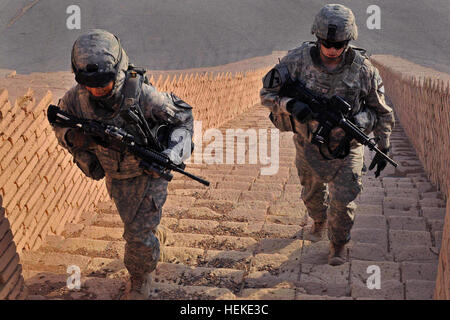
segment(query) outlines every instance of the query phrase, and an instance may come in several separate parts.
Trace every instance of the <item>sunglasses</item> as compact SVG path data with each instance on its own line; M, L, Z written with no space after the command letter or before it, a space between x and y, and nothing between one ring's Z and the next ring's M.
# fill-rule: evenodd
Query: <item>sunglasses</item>
M338 50L344 47L348 44L349 41L333 42L328 41L323 39L319 39L319 41L324 47L328 49L332 47L333 47Z

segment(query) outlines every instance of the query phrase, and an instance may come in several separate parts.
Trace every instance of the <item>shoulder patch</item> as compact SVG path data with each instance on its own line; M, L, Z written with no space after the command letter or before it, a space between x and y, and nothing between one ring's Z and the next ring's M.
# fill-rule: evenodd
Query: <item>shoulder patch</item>
M283 85L289 78L290 77L288 67L282 63L281 63L269 71L263 79L263 87L266 89L277 88Z

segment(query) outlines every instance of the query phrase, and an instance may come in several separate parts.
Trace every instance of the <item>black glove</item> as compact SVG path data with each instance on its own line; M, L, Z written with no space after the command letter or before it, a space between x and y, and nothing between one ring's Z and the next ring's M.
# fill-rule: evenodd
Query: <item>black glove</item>
M380 174L382 170L386 167L387 163L387 161L381 157L381 155L377 153L374 157L369 167L369 170L372 170L377 164L377 169L375 172L375 177L377 178ZM389 148L385 149L381 149L379 150L388 156Z
M304 103L294 99L292 99L287 103L286 107L287 111L291 113L293 117L297 119L300 123L305 123L310 120L312 119L312 111L308 105Z

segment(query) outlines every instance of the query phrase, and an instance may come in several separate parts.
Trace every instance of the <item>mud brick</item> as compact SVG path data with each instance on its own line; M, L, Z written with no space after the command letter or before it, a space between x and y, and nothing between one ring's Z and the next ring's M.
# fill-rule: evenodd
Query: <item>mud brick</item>
M284 238L300 238L301 236L302 227L297 225L287 225L271 223L266 222L266 223L263 228L262 232L267 235L271 237Z
M354 228L351 232L351 237L354 242L359 243L369 243L378 244L382 249L387 248L387 228L380 229L368 228Z
M286 270L280 270L278 274L272 274L268 271L258 271L249 273L244 279L245 283L244 288L266 288L275 287L278 285L286 285L291 287L295 287L299 276L299 268L295 268L294 270L290 269Z
M291 259L295 257L299 257L301 254L302 248L305 242L303 240L281 239L272 239L266 238L260 240L258 247L256 251L258 253L264 253L269 254L278 253L287 256Z
M209 190L207 194L208 198L214 200L228 200L237 202L242 192L239 190Z
M225 175L222 180L225 181L243 182L253 183L254 182L256 178L253 176L234 175L233 175Z
M298 176L299 175L290 175L286 183L289 184L296 184L300 185L300 180Z
M184 219L180 219L179 221L178 228L180 232L207 233L212 234L217 227L219 227L219 222L211 220L206 220Z
M16 251L16 246L14 242L11 242L6 250L2 255L0 261L0 271L5 269L5 268L9 263L10 261L14 259L17 254Z
M425 231L416 231L394 230L390 230L389 235L390 243L390 247L391 251L395 252L399 249L403 248L406 246L426 246L431 247L431 236L429 232Z
M268 192L256 191L243 191L240 200L241 201L245 202L246 201L258 200L263 201L274 201L280 196L281 192L277 191Z
M421 194L421 196L423 199L432 198L439 199L443 199L444 197L441 192L437 191L433 192L426 192Z
M19 264L13 274L3 286L0 285L0 300L4 300L13 289L19 279L20 279L22 271L22 266L20 265Z
M10 228L10 225L8 219L4 218L0 220L0 239L3 238Z
M300 258L299 257L299 262L303 264L327 264L328 262L329 245L329 241L321 241L314 243L308 241L304 241L303 247Z
M401 216L418 217L419 215L419 210L416 208L412 208L409 210L393 209L385 208L384 211L384 215L388 217L395 216Z
M251 186L251 191L270 192L276 191L274 192L279 192L283 191L283 184L279 183L261 183L256 180Z
M8 264L0 273L0 284L5 283L6 283L9 278L17 267L19 263L19 256L16 254L13 258Z
M405 289L406 293L406 299L411 300L432 300L435 288L435 281L415 280L407 280Z
M272 215L283 216L287 216L302 217L306 215L307 214L307 210L303 202L301 200L296 203L279 201L273 204L269 207L268 213Z
M286 184L284 187L284 191L288 193L294 193L298 195L299 196L302 189L302 186L299 184Z
M442 231L438 231L434 233L435 242L435 246L440 250L442 243L443 232Z
M417 189L422 193L428 192L435 191L436 188L430 183L428 182L416 182L415 184Z
M444 200L435 198L425 198L421 200L419 200L419 202L421 207L435 207L444 208L445 206L446 205Z
M184 216L186 217L190 217L196 219L209 219L213 220L216 219L220 219L225 215L218 213L217 213L209 208L205 207L190 207Z
M414 199L397 197L386 197L383 202L383 205L384 209L392 209L407 210L416 209L418 205L418 199Z
M437 262L429 263L401 262L402 280L403 282L409 280L422 280L435 281L437 274L438 260Z
M11 192L10 190L12 189L12 185L15 184L17 178L25 168L26 167L26 163L23 159L17 166L13 166L10 168L14 171L10 172L9 170L4 172L4 176L0 177L0 182L4 190L8 191L6 192Z
M255 209L240 207L234 209L230 212L225 215L228 219L245 222L256 221L264 221L266 216L266 210L264 209Z
M366 194L369 195L369 194L375 196L384 196L384 188L381 187L365 186L363 189L362 195Z
M229 250L231 251L213 250L207 250L205 257L201 260L209 267L232 268L242 270L247 270L251 262L252 256L251 252L244 252Z
M398 216L391 216L389 217L388 218L389 226L390 230L397 230L418 231L426 231L426 226L425 219L421 217Z
M397 280L389 280L383 281L383 277L381 277L381 289L368 289L367 285L360 282L352 283L351 288L351 296L355 299L363 299L386 300L404 300L404 284Z
M260 171L260 169L258 168L241 168L237 167L237 168L231 171L226 173L229 174L240 176L253 176L255 177L259 175Z
M367 228L384 229L386 226L386 219L384 216L376 215L355 215L355 219L353 228Z
M228 181L226 182L219 182L217 185L216 189L228 189L244 191L250 190L249 189L252 183L248 182L238 182Z
M292 264L288 267L289 263L288 264L289 260L288 256L276 253L269 254L259 253L252 258L250 272L263 271L268 271L272 274L276 274L280 272L284 269L294 266ZM296 265L297 271L299 271L299 267L300 266Z
M206 286L182 286L174 284L160 282L154 284L154 291L157 299L167 299L164 297L182 296L186 299L192 300L196 299L213 300L235 300L236 296L228 289Z
M375 205L363 204L359 204L356 209L356 216L359 215L381 215L383 214L383 210L381 205Z
M308 218L306 215L300 216L282 216L268 215L266 221L272 223L288 225L293 225L306 226Z
M219 285L234 289L235 289L242 283L244 275L244 271L240 270L220 268L208 268L200 267L192 268L182 265L163 263L159 263L155 271L155 275L154 277L156 282L174 283L192 286L198 286L205 285L203 286Z
M371 266L375 266L379 267L381 274L381 286L382 288L385 281L392 280L400 281L400 264L395 262L381 261L370 261L352 260L351 265L351 282L354 284L361 284L365 286L368 278L373 275L373 271L369 273L367 269Z
M242 291L241 298L248 300L262 300L260 299L267 300L295 300L295 289L285 288L261 288L259 289L245 289Z
M413 262L433 262L438 260L439 254L439 250L435 247L423 246L425 245L414 246L408 245L408 246L397 248L394 254L394 260L398 262L410 261Z
M443 231L444 229L444 220L429 219L425 219L427 220L427 225L429 229L432 232Z
M350 264L346 263L340 266L320 265L302 264L300 277L299 286L306 290L307 294L334 296L346 296L349 292L349 274Z
M352 240L349 245L349 255L350 259L360 260L377 261L393 261L393 255L387 252L387 249L378 244L372 243L354 243Z
M390 188L386 188L386 191L387 197L397 197L406 198L419 199L419 193L418 189L410 188L392 188L388 187Z

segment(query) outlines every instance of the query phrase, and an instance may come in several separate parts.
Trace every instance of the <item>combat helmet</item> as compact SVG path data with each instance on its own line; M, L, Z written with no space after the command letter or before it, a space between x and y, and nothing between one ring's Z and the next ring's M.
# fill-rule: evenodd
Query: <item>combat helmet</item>
M316 35L317 38L333 42L340 42L342 41L357 40L358 32L354 14L350 9L340 4L328 4L321 8L321 9L316 16L310 32Z
M114 86L109 97L116 95L123 86L125 79L125 72L127 71L129 62L128 57L122 46L118 37L107 31L99 29L94 29L78 37L73 46L71 56L71 65L72 69L75 74L75 79L79 84L91 87L103 87L110 82L114 80Z

